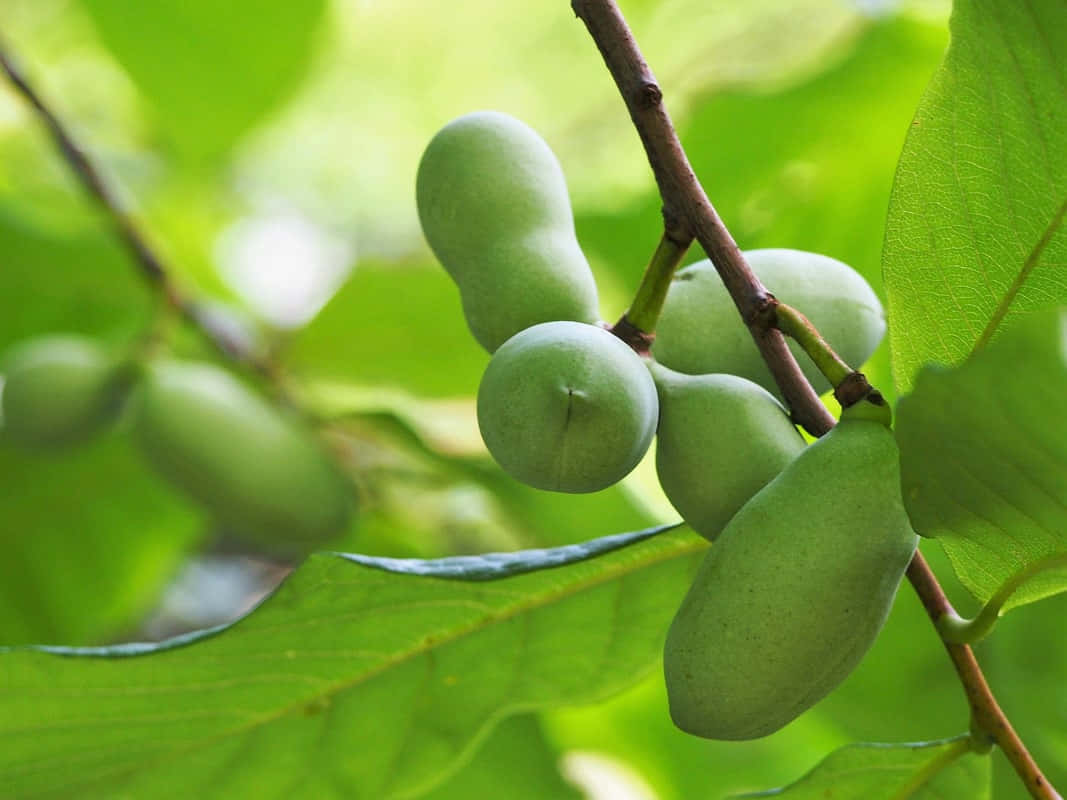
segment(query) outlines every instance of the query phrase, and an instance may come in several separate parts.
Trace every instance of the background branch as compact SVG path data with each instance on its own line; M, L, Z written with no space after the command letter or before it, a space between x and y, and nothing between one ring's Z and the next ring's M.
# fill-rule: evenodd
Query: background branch
M661 92L614 0L572 0L573 11L585 23L622 95L646 151L662 199L666 234L685 247L689 237L697 240L714 263L724 283L751 332L797 422L817 436L832 428L835 422L804 377L774 322L775 301L748 266L738 247L705 194L688 161L662 101ZM1054 788L1050 786L997 703L969 646L944 642L970 702L973 723L1001 747L1033 797L1042 800L1063 800ZM919 550L915 554L906 574L934 622L952 608Z
M234 336L213 314L194 298L182 291L161 258L120 201L100 170L44 100L42 96L29 82L4 43L0 40L0 68L14 87L31 105L51 135L64 160L92 197L98 202L144 277L153 289L159 292L167 304L195 326L212 345L227 356L251 367L262 374L275 378L276 370L271 361L250 350L242 339Z

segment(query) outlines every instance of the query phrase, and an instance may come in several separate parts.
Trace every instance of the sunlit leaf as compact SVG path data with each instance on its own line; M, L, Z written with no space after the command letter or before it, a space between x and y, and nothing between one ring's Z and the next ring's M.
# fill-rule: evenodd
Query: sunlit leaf
M909 390L921 366L930 361L953 365L1001 331L1004 322L1021 313L1067 302L1067 107L1067 1L957 0L951 22L952 46L917 110L897 172L889 214L883 258L895 383L901 395Z
M182 153L193 158L214 157L226 151L245 130L264 116L303 76L315 43L325 4L324 0L305 0L296 4L285 0L230 0L222 4L208 0L156 0L150 3L131 3L120 0L81 0L103 39L155 109L165 139L175 142Z
M917 532L940 539L963 583L984 603L1007 581L1024 570L1033 575L1008 599L1007 609L1067 589L1067 568L1040 570L1044 564L1054 568L1067 552L1067 426L1062 415L1067 388L1067 318L1059 312L1027 318L958 368L926 367L917 378L914 392L899 403L897 430L901 451L902 486L905 503Z
M257 611L226 630L176 644L134 648L17 650L0 654L0 741L0 782L16 794L65 794L73 796L231 797L265 787L287 787L287 797L384 798L406 796L431 785L459 757L488 722L512 711L601 699L635 681L657 663L665 631L706 543L694 534L675 531L594 559L487 583L469 583L399 575L359 566L333 555L313 556Z
M968 737L964 736L953 740L913 744L861 744L844 747L829 755L809 773L798 781L781 789L736 797L779 797L791 800L824 800L828 798L876 800L986 800L990 799L991 765L989 757L974 754L969 751Z

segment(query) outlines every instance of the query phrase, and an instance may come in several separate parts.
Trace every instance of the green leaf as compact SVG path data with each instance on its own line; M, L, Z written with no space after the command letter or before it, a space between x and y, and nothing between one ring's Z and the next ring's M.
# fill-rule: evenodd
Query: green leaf
M119 339L148 323L151 299L134 267L106 232L95 235L47 235L18 221L17 215L0 205L0 350L29 336L55 332L77 332Z
M928 361L954 365L999 333L1004 321L1024 312L1067 302L1067 227L1063 224L1067 203L1067 33L1065 0L958 0L951 21L952 46L917 110L899 165L890 206L883 260L895 384L902 395L910 389L920 367Z
M592 558L655 536L678 526L670 525L640 531L609 535L579 543L552 548L529 549L510 553L490 553L429 559L406 558L402 559L343 553L337 554L360 565L398 574L466 581L488 581L566 565Z
M156 0L150 3L130 3L123 0L81 0L100 36L154 108L166 139L173 141L182 154L194 160L215 158L225 153L248 128L263 118L302 79L314 48L326 0L229 0L222 4L208 0Z
M558 763L559 755L546 740L537 715L525 714L505 719L497 725L469 762L442 784L421 797L425 800L469 800L480 798L506 797L510 800L581 800L581 793L561 777Z
M668 623L705 547L701 538L685 531L664 534L593 559L485 584L403 576L359 566L333 555L315 555L302 565L259 610L226 629L157 646L75 649L19 649L0 654L0 733L0 782L14 795L197 797L247 796L263 788L288 797L390 798L411 796L430 787L468 748L486 724L510 712L601 699L637 680L657 663Z
M4 488L3 521L0 540L0 644L35 642L92 642L133 624L149 609L200 533L199 516L150 474L124 437L112 434L67 452L30 453L0 441L0 483Z
M425 396L473 395L489 357L476 343L465 324L457 287L445 271L435 261L384 263L365 259L357 265L350 279L297 337L284 355L293 370L312 378L391 386Z
M989 800L991 796L991 763L989 757L970 753L969 737L965 735L954 739L916 744L859 744L847 746L830 754L804 777L789 786L767 792L737 796L749 798L774 796L797 800L823 800L830 798L876 800L940 800L962 798L970 800Z
M900 401L896 431L901 451L902 489L906 507L918 533L940 539L964 585L985 603L1008 581L1025 570L1032 576L1007 600L1006 609L1067 589L1067 570L1040 570L1042 564L1055 564L1067 551L1067 429L1062 412L1067 385L1067 316L1062 313L1036 315L1022 321L958 368L928 367L919 374L913 393Z

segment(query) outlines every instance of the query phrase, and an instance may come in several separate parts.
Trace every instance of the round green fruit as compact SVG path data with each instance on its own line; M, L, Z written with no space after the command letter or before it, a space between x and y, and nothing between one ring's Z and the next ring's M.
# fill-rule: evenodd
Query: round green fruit
M744 378L726 374L686 375L655 364L651 369L659 394L659 421L657 433L656 466L660 484L671 502L691 528L713 541L738 510L767 483L779 474L806 446L782 405L767 390Z
M1 401L4 437L26 447L53 447L73 444L88 438L102 429L116 416L134 373L127 362L115 357L93 340L84 337L56 335L30 340L17 347L5 358Z
M349 489L312 436L223 369L204 363L162 362L148 367L135 416L135 435L150 463L166 478L203 506L231 532L274 552L300 554L332 540L345 531L354 507Z
M779 390L711 261L705 259L678 271L671 284L658 322L652 354L660 363L687 374L729 373L750 379L777 395ZM817 253L787 249L764 249L745 252L746 259L759 279L779 300L801 311L847 364L858 369L878 346L886 330L883 308L876 294L857 271L837 260ZM794 341L788 343L807 379L820 394L831 388L828 382Z
M576 322L560 321L539 324L514 335L492 356L479 387L477 405L479 427L489 451L504 470L521 481L536 488L573 493L598 491L615 483L630 472L646 452L654 434L658 411L657 390L641 358L617 337L600 327Z
M708 553L670 627L664 651L664 669L671 716L680 729L707 738L733 740L759 738L780 729L831 691L853 670L874 641L889 612L897 588L917 543L901 501L898 451L892 433L878 422L845 421L803 451L782 473L747 502L733 518Z
M491 353L514 334L542 321L569 320L592 323L598 320L597 293L593 275L575 237L574 224L565 179L556 157L536 132L518 120L501 112L484 111L468 114L449 123L432 138L419 163L416 185L416 199L422 230L433 251L458 286L469 327L478 341Z

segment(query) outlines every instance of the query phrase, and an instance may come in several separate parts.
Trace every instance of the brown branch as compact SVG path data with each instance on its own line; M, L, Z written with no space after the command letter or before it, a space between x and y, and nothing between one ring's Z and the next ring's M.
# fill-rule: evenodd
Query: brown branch
M161 294L167 304L192 323L215 347L229 357L246 364L263 374L272 376L276 373L273 364L247 348L241 340L233 336L196 300L182 291L173 279L172 274L120 201L100 170L42 98L41 94L32 87L15 61L0 42L0 68L14 87L34 109L52 137L64 160L89 193L101 206L116 232L149 284Z
M612 0L573 0L572 8L588 29L621 93L645 150L662 198L665 235L684 248L694 237L714 264L773 375L796 422L815 435L822 435L834 425L834 419L822 404L799 368L781 332L773 326L773 316L759 313L772 297L749 267L736 243L715 210L694 173L663 103L662 93L620 11Z
M942 640L966 693L975 726L990 737L1001 748L1032 797L1041 800L1062 800L1061 796L1047 780L995 699L970 646L962 644L955 644ZM935 626L941 617L955 612L923 556L918 551L907 569L907 575Z
M662 101L661 92L614 0L572 0L572 9L586 25L624 99L647 154L662 198L666 235L684 246L695 237L714 263L798 422L817 436L834 426L834 421L803 376L774 323L776 301L754 275L700 185L686 157ZM1047 781L997 703L969 646L944 642L970 702L973 722L1002 748L1033 797L1042 800L1063 800ZM947 598L918 550L907 570L908 578L934 621L951 609Z

